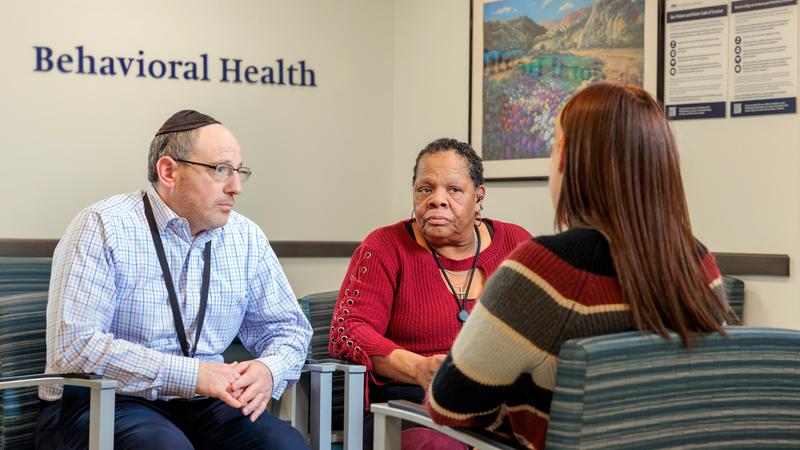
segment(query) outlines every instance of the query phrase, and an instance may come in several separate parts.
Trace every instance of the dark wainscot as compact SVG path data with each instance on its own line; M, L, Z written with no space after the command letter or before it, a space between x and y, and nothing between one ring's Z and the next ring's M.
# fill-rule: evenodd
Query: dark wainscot
M790 256L783 254L724 253L714 253L722 273L729 275L761 275L789 277ZM357 247L360 242L342 241L272 241L271 245L278 257L330 257L349 258ZM51 257L58 241L54 239L0 239L0 256L11 257Z

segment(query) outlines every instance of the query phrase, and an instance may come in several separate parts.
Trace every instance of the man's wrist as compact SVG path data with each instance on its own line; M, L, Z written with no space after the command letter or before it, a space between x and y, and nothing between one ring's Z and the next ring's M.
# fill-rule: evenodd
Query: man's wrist
M273 391L273 398L279 398L282 394L288 384L286 380L288 367L283 362L278 355L272 355L256 359L255 360L267 367L272 377Z
M200 362L198 359L172 355L164 355L164 359L162 367L161 376L163 381L159 393L159 397L163 397L174 396L182 398L193 398L196 394L197 384L200 367Z
M273 383L274 381L272 371L266 362L265 362L260 359L255 359L254 361L262 365L266 370L270 382Z

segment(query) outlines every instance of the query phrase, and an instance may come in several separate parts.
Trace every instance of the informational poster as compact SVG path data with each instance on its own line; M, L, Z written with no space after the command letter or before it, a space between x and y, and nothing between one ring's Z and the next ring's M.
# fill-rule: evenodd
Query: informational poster
M672 120L715 118L724 118L726 113L728 78L728 2L724 0L684 0L667 2L665 24L665 92L664 101L668 118Z
M731 117L773 114L795 113L797 105L797 90L798 0L740 0L731 2L730 62L732 80L730 91Z

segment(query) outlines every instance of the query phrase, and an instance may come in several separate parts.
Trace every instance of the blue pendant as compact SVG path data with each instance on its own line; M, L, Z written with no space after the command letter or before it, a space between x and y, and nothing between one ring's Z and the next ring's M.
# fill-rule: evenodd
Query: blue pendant
M461 309L458 313L457 317L459 321L463 323L464 322L468 319L469 315L469 313L467 310L463 309Z

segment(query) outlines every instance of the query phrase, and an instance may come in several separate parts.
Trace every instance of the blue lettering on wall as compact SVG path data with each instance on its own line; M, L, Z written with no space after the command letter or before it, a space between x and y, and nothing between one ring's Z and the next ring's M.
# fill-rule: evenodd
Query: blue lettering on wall
M317 87L315 72L304 59L291 64L280 57L266 65L252 64L241 59L222 57L218 59L220 64L219 71L209 68L210 57L207 53L199 54L196 58L184 59L167 59L151 58L139 49L136 56L120 56L96 55L82 45L76 45L74 51L58 53L48 46L34 46L34 72L49 72L89 76L149 78L159 80L210 81L209 73L219 73L218 81L224 83L273 86Z

